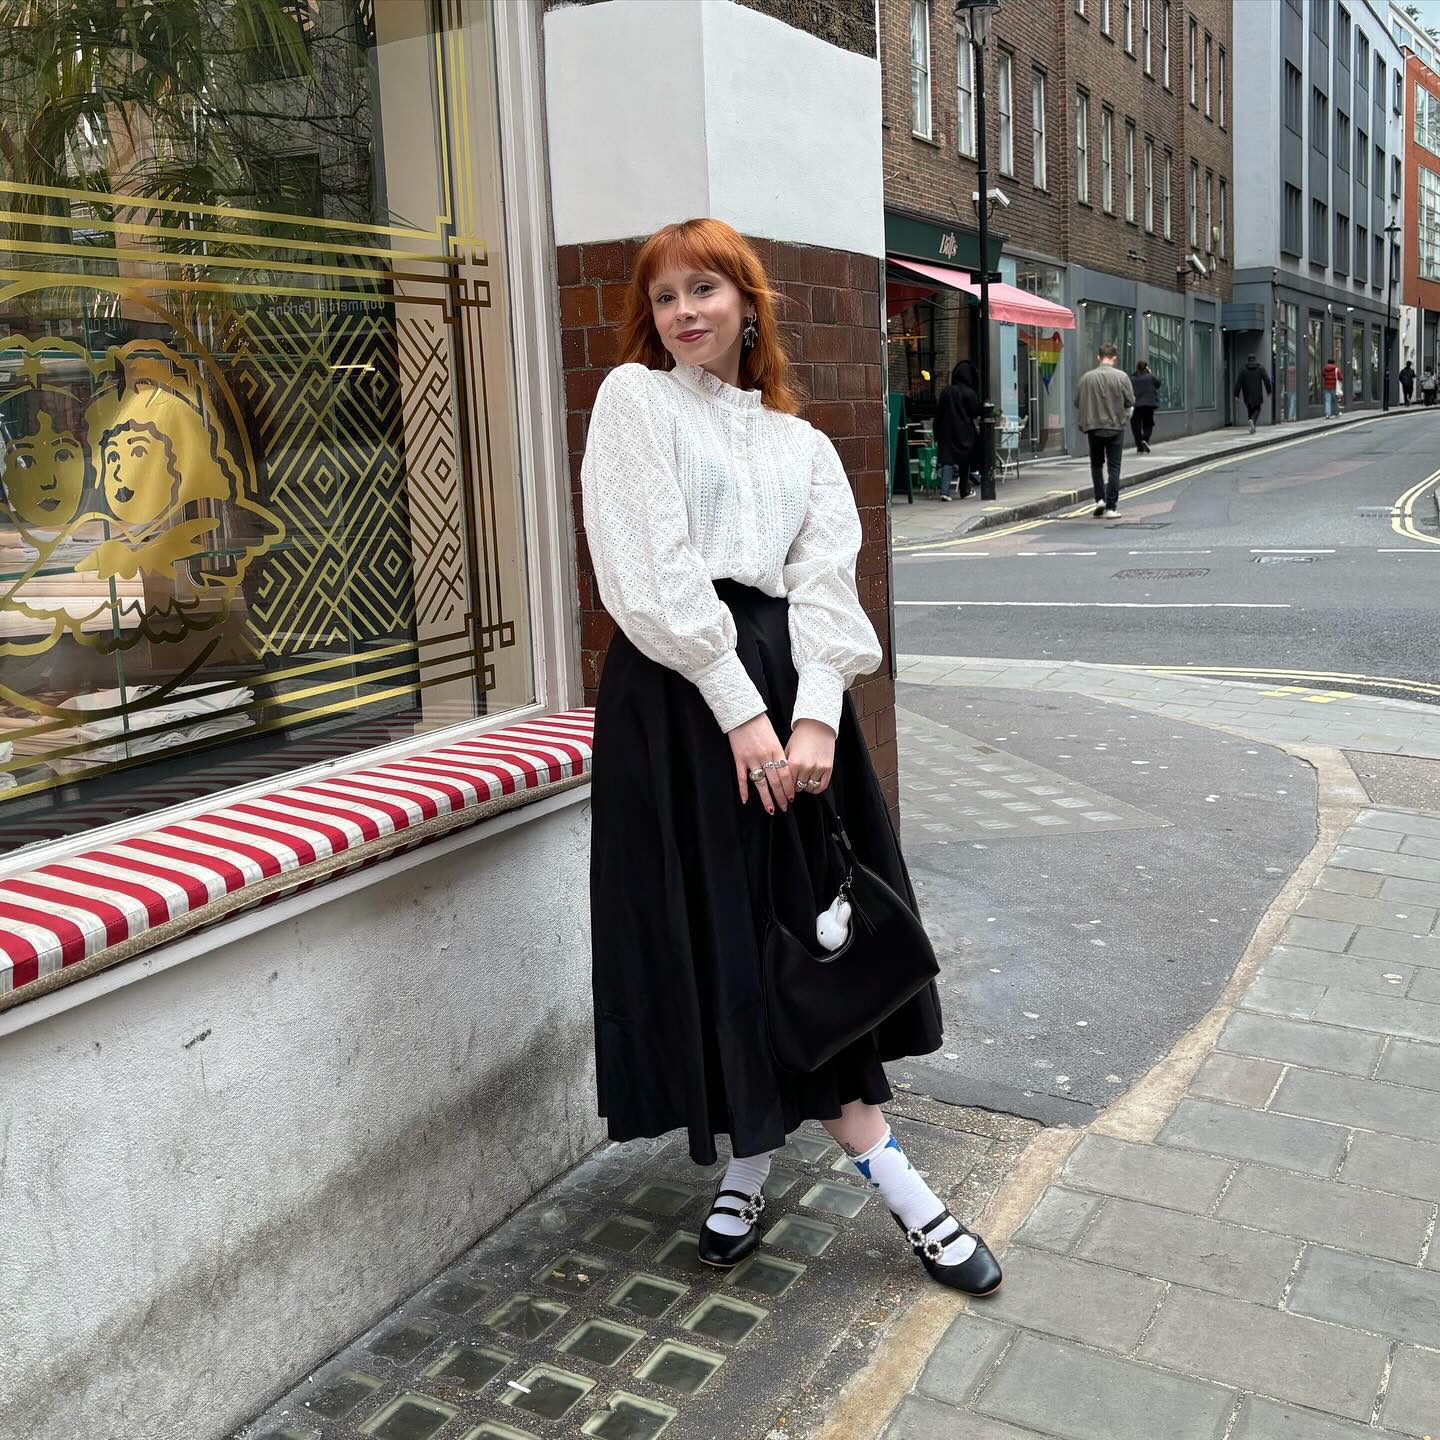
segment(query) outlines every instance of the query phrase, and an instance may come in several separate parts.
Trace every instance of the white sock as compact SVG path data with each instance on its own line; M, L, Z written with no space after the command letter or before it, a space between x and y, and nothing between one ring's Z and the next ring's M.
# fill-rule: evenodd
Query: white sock
M909 1229L927 1224L947 1208L912 1165L887 1126L885 1134L873 1147L853 1159L856 1169L877 1189L888 1206ZM926 1236L941 1242L946 1247L938 1259L942 1265L958 1264L969 1258L976 1250L975 1238L959 1230L958 1222L948 1220Z
M772 1151L756 1156L731 1159L718 1189L736 1191L748 1197L760 1193L771 1169ZM732 1236L741 1236L750 1228L738 1214L710 1214L705 1223L708 1227L721 1234ZM718 1203L737 1209L741 1208L742 1202L728 1197Z

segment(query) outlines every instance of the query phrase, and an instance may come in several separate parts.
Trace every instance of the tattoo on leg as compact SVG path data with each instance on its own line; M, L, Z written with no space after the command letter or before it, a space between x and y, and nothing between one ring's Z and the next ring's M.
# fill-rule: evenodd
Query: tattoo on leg
M862 1149L842 1140L839 1142L847 1155L853 1158L863 1153Z

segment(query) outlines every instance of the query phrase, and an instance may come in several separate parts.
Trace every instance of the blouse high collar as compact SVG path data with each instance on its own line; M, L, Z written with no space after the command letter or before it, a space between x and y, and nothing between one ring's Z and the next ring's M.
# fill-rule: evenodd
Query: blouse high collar
M749 410L759 409L763 403L760 390L746 390L726 383L704 368L677 360L669 373L689 390L706 397L718 404L736 409Z

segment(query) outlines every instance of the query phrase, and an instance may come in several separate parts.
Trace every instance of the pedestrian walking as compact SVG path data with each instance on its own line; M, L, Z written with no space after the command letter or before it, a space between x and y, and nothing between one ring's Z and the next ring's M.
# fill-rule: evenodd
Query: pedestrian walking
M591 415L581 477L584 524L601 600L618 626L603 666L595 712L590 892L599 1110L617 1142L684 1129L696 1164L716 1162L716 1133L728 1133L732 1154L697 1242L701 1262L728 1269L756 1251L772 1154L804 1120L818 1119L881 1196L928 1273L945 1286L980 1295L998 1287L1002 1272L983 1240L955 1218L907 1159L879 1107L892 1097L883 1063L937 1050L944 1030L932 966L881 1014L828 1039L829 1058L796 1062L794 1051L896 970L916 971L914 935L927 950L910 879L846 685L879 665L883 651L857 596L855 566L862 533L851 486L832 442L800 418L768 280L753 247L725 222L702 218L662 228L639 249L627 287L617 366L601 384ZM800 949L813 991L806 1006L780 1011L776 952L789 963ZM845 887L836 894L836 848Z
M1151 449L1150 442L1154 427L1154 420L1163 384L1149 367L1148 361L1141 359L1130 378L1135 399L1131 421L1132 433L1138 453L1148 453Z
M1258 419L1266 397L1271 393L1272 385L1269 375L1253 353L1248 356L1246 364L1240 371L1234 390L1234 396L1242 398L1247 409L1250 433L1255 433Z
M1416 374L1411 360L1407 357L1406 362L1400 371L1398 376L1405 406L1411 404L1416 378Z
M1419 385L1422 400L1424 405L1428 407L1435 403L1437 391L1437 379L1433 366L1427 365L1420 380Z
M1094 516L1117 516L1124 428L1136 401L1130 377L1115 365L1118 353L1115 344L1105 343L1098 348L1096 365L1082 376L1077 384L1074 400L1080 430L1087 436L1095 501Z
M1337 414L1337 388L1339 380L1339 370L1333 360L1326 360L1322 367L1322 389L1325 418L1331 418Z
M971 492L970 478L974 465L979 436L978 423L981 412L978 373L972 362L964 359L954 367L950 383L940 392L934 424L934 431L941 471L940 500L951 500L951 489L958 480L960 499L968 498Z

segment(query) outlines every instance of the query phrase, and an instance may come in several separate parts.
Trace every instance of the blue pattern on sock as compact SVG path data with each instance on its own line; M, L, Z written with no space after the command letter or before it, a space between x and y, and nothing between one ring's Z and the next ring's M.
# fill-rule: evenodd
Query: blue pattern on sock
M853 1162L857 1169L864 1177L867 1181L871 1181L870 1162L855 1158Z
M871 1167L872 1161L863 1160L859 1158L853 1158L852 1162L866 1180L874 1183L871 1173ZM893 1149L905 1159L908 1168L909 1163L893 1134L889 1133L881 1149Z

